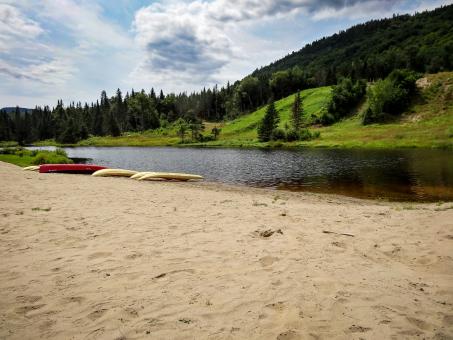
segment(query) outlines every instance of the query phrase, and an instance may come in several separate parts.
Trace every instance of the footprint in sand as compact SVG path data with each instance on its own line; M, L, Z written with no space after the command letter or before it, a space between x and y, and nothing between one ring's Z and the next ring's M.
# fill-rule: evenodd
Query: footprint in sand
M139 315L137 310L133 308L129 307L128 307L124 309L125 313L129 316L135 318L137 318Z
M70 303L79 303L79 304L83 302L85 299L84 297L78 296L71 296L73 297L69 297L65 299L64 298L65 302Z
M88 259L91 260L99 258L108 257L113 253L107 252L95 252L97 253L93 253L88 256Z
M343 242L338 241L334 241L333 243L332 241L332 245L339 248L346 249L347 247L347 245Z
M46 320L39 325L39 329L42 331L44 331L48 330L54 326L57 322L54 320Z
M40 296L16 296L16 301L20 303L34 303L42 299L42 297Z
M262 266L265 267L270 266L275 262L279 260L279 258L270 256L266 256L259 259L259 260Z
M445 315L443 319L443 324L447 326L449 326L453 325L453 315Z
M96 310L89 314L88 315L87 317L91 320L93 321L97 319L98 319L104 315L107 310L108 309L98 309L100 310Z
M292 330L289 330L282 333L281 333L277 336L277 340L291 340L302 339L302 337L296 332Z
M422 330L429 330L431 329L431 325L428 323L420 319L415 318L411 317L406 317L407 320L413 325Z
M266 305L265 307L278 311L283 311L285 309L285 305L284 302L279 301L279 302L274 303Z
M31 311L37 310L43 308L41 307L47 306L44 304L40 304L36 305L29 305L23 306L16 308L16 313L19 314L24 314L24 315Z
M367 327L360 326L358 325L351 325L346 332L347 333L363 333L367 332L371 330L371 328Z
M139 253L131 253L133 254L126 255L125 258L129 260L135 260L133 259L139 258L143 256L143 254Z

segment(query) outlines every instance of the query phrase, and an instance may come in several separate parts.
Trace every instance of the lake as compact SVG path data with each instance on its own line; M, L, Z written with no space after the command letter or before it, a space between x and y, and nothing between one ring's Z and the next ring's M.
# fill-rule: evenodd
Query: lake
M363 198L378 198L401 201L439 201L453 200L453 152L441 150L410 149L404 150L318 149L278 150L205 148L142 147L76 147L64 148L71 158L88 159L92 163L113 167L145 171L161 171L194 173L203 175L207 181L271 188L282 190L331 193ZM55 149L51 147L37 147L29 149Z

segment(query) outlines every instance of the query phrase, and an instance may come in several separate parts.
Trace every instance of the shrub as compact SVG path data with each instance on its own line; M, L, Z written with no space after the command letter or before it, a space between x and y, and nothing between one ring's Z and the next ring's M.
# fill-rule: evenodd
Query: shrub
M395 70L385 79L377 82L368 92L368 96L369 106L364 114L363 120L363 124L367 124L384 121L393 116L401 114L409 105L411 96L415 93L416 89L415 83L419 75L411 71L403 70Z
M359 102L365 94L366 90L366 84L364 80L359 80L354 83L350 78L342 78L337 85L333 88L332 93L332 97L328 105L328 110L329 116L325 115L324 121L330 124L348 115L351 111Z
M66 156L61 154L56 153L58 152L45 151L41 151L36 154L31 161L31 163L35 165L46 164L71 164L74 162Z
M276 140L285 140L286 138L286 134L284 130L279 128L274 128L272 132L271 139L275 141Z
M310 140L313 139L313 136L311 132L307 129L302 129L299 134L299 140L304 141Z
M67 154L65 150L61 148L56 148L55 153L57 155L58 155L62 156L67 157Z
M294 129L291 129L290 131L289 129L286 135L286 140L289 142L296 141L300 139L300 135L298 131Z
M23 149L18 149L20 148L16 149L15 153L13 153L17 156L22 157L28 153L28 151Z
M334 123L336 121L335 116L326 110L324 109L321 113L321 114L318 119L317 117L316 123L318 123L322 125L330 125Z

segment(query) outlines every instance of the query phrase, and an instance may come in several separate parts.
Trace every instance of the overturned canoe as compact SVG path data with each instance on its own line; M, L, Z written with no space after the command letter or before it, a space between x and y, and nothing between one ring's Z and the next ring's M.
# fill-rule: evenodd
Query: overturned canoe
M138 173L137 172L137 171L122 169L102 169L104 170L100 170L93 173L92 176L99 177L109 177L113 176L118 177L130 177Z
M138 179L148 174L152 174L155 172L139 172L134 175L129 178L133 179Z
M86 174L91 174L95 172L106 168L106 167L90 164L43 164L39 166L39 173L65 173Z
M199 175L198 175L179 173L156 172L155 172L150 173L146 174L138 179L139 181L144 180L160 179L175 180L185 181L190 180L199 180L203 179L203 177Z
M23 170L26 171L38 171L40 167L38 166L27 166L29 167L24 167Z

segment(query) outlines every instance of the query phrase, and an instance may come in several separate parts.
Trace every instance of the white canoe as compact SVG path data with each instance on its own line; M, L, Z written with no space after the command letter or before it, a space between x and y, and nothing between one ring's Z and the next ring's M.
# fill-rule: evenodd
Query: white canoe
M138 173L136 171L121 169L103 169L97 171L92 174L92 176L99 177L109 177L113 176L118 177L130 177Z
M179 173L157 172L154 172L146 174L138 179L139 181L144 180L162 179L177 180L185 181L190 180L199 180L203 179L203 177L199 175L198 175Z
M24 167L23 170L26 171L38 171L40 167L38 166L27 166L29 167Z
M139 172L130 177L132 179L139 179L145 175L149 174L153 174L155 172Z

